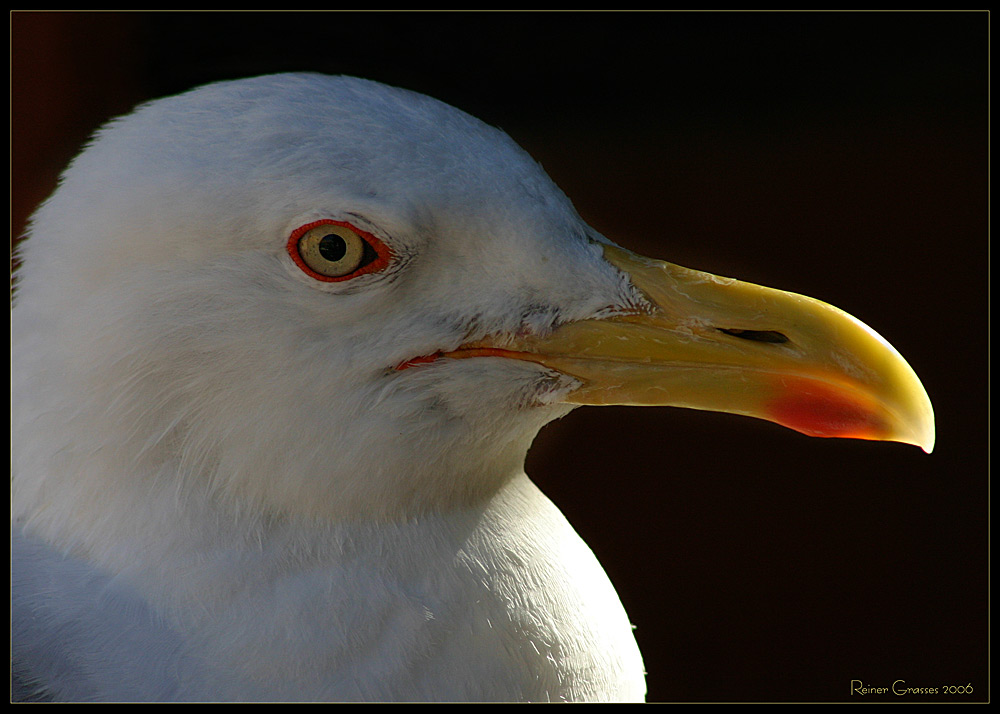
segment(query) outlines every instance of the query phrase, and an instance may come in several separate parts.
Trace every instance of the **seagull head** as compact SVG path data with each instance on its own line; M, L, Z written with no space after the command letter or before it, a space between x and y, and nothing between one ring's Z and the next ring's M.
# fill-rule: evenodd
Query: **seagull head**
M37 211L23 247L15 323L15 471L52 475L17 486L39 514L56 492L73 493L74 507L84 507L126 474L133 489L166 487L182 499L199 494L263 513L323 518L406 517L486 499L522 467L527 450L540 427L582 404L668 405L740 413L773 421L811 435L896 440L933 448L933 414L926 393L904 359L868 326L819 301L644 258L615 245L588 226L538 165L504 133L429 97L359 79L295 74L219 83L150 103L102 129L63 175L58 191ZM68 472L85 485L67 490Z

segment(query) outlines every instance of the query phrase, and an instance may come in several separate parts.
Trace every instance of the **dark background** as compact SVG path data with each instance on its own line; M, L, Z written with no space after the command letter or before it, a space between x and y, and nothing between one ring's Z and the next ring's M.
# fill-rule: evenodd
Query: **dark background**
M933 455L899 444L811 439L759 420L676 409L583 408L544 430L528 458L528 470L592 546L619 590L645 655L651 701L982 701L988 697L988 260L988 17L987 13L333 13L12 14L12 236L19 235L32 208L52 190L58 172L94 127L137 102L213 80L286 70L355 74L431 94L506 130L535 156L599 231L633 250L692 267L807 294L837 305L872 325L907 357L934 401L939 439ZM851 695L851 680L886 688L899 678L911 687L939 687L934 696ZM970 685L973 695L945 695L941 687Z

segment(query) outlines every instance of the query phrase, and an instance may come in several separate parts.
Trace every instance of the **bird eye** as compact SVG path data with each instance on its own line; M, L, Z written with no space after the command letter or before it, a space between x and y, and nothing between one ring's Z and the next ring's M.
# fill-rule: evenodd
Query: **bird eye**
M296 264L308 275L319 280L329 282L341 281L383 269L391 256L389 249L375 237L346 223L328 220L323 220L304 225L293 231L287 245L288 252Z

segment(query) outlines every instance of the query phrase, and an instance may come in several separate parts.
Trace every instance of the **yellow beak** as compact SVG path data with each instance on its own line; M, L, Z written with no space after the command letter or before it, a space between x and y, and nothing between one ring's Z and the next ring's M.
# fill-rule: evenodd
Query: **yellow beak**
M845 312L817 300L644 258L614 246L605 246L605 258L628 275L650 305L634 313L564 324L545 337L521 337L499 343L477 342L444 356L455 357L495 354L533 361L577 378L582 385L567 397L568 403L598 405L665 405L742 414L772 421L809 435L897 441L914 444L931 453L936 438L932 405L919 379L898 352L874 331Z

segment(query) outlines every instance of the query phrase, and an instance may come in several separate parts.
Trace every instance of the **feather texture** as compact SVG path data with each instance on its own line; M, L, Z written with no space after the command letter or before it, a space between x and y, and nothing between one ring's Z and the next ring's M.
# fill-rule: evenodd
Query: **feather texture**
M603 570L563 517L523 474L524 455L539 428L572 408L560 402L575 380L536 364L514 360L446 360L397 371L395 365L489 335L544 334L561 322L622 311L639 299L628 280L602 258L601 242L534 162L500 132L432 99L362 80L312 75L281 75L217 84L147 104L99 131L31 222L13 313L14 671L21 695L67 701L162 700L618 700L644 697L643 667L625 614ZM349 221L383 240L395 256L389 269L338 284L313 281L290 261L285 244L295 227L320 219Z

